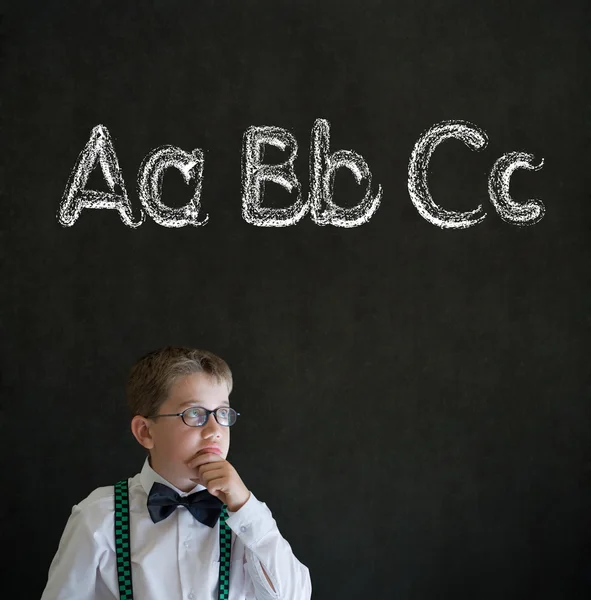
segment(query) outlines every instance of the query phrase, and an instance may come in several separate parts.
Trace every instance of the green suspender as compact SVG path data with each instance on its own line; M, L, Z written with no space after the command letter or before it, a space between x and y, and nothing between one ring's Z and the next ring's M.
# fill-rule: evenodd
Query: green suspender
M219 581L218 600L228 600L229 594L230 561L231 551L231 530L226 523L227 516L227 505L223 504L220 519L220 531L219 535L220 553Z
M117 571L120 596L120 600L133 600L132 577L131 573L130 556L129 519L129 509L128 484L127 479L115 484L115 492L114 496L115 508L114 521L116 554L117 558Z
M118 581L121 600L133 600L132 577L130 559L129 512L128 483L126 479L115 484L115 493L114 497L115 509L114 523ZM230 561L231 553L231 531L226 522L227 516L227 505L223 504L220 519L220 533L219 537L220 551L219 583L218 594L218 600L228 600L229 594Z

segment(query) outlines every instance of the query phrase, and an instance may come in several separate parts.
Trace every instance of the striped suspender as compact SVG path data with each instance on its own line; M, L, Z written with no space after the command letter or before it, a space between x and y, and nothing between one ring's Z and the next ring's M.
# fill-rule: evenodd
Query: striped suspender
M116 484L114 497L115 509L114 521L118 584L121 600L133 600L132 577L130 559L129 511L128 482L126 478ZM227 507L224 503L221 514L219 531L220 556L218 600L228 600L229 594L230 560L231 554L231 531L226 522L227 516Z

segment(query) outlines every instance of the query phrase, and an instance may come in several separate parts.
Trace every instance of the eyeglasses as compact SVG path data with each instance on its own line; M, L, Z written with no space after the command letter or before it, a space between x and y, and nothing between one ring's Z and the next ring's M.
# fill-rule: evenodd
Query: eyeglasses
M236 419L239 414L233 408L225 407L220 407L214 410L210 410L200 407L189 407L182 412L174 414L159 414L144 417L153 419L159 417L176 417L181 416L183 421L187 426L194 427L199 427L206 424L210 414L214 414L216 420L218 424L227 427L231 426L236 423Z

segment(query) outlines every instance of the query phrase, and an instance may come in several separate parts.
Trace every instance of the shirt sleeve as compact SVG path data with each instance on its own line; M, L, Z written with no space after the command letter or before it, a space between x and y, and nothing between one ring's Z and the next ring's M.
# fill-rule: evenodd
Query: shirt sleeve
M78 505L74 505L60 540L58 548L49 569L47 584L40 600L96 600L96 587L99 564L102 553L98 547L94 535L84 517L84 513Z
M266 504L257 500L252 491L249 500L236 512L228 511L227 524L242 541L246 549L246 570L253 582L256 600L311 600L311 580L308 568L301 563L294 555L290 545L282 536L272 515ZM262 568L263 566L275 590L270 587Z

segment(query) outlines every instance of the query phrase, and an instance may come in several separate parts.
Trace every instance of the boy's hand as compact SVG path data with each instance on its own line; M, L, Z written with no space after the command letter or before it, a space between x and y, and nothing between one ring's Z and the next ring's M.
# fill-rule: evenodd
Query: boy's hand
M217 497L224 503L225 503L230 511L234 512L238 510L247 502L250 497L250 492L241 479L234 467L226 460L217 454L206 452L199 455L187 463L189 467L198 470L199 476L194 481L206 487L211 494Z

